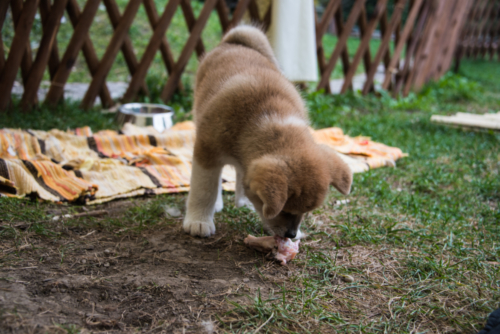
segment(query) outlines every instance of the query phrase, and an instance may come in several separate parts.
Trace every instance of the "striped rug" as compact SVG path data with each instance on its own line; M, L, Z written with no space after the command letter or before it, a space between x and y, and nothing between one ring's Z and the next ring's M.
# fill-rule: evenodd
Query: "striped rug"
M63 131L56 129L49 131L6 129L0 130L0 196L18 197L33 196L52 202L76 202L84 204L96 204L119 198L167 193L185 192L189 190L192 155L195 137L195 130L193 122L183 122L160 134L152 128L139 128L127 123L120 133L110 130L106 130L93 133L88 126L70 131ZM397 159L406 156L400 149L372 141L366 137L352 138L346 135L338 127L311 131L313 136L318 143L322 143L334 148L354 172L363 172L371 168L394 166ZM235 172L231 166L226 166L223 171L223 188L227 191L234 191L235 183Z

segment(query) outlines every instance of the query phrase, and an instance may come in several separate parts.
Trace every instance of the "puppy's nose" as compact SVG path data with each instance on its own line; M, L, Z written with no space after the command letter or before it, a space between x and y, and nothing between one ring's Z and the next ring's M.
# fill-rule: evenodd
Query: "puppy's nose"
M288 230L285 234L284 236L287 238L288 238L292 239L296 237L296 231Z

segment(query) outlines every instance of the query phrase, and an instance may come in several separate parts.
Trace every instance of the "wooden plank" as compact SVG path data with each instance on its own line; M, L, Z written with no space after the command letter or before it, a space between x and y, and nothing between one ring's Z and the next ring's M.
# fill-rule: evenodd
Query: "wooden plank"
M475 114L462 113L458 113L455 115L450 116L432 115L431 118L431 122L441 123L450 125L471 127L474 128L480 128L487 129L500 130L500 113L494 114L479 115Z
M29 71L33 62L32 57L31 42L28 40L24 53L22 57L21 66L21 72L23 83L24 85L27 80ZM23 0L11 0L11 7L13 19L16 29L19 22L20 15L22 11L23 7Z
M64 54L61 62L57 69L46 97L45 103L54 106L63 98L64 87L75 63L79 53L83 46L88 36L88 32L92 23L101 0L87 0L85 7L76 25L72 36Z
M121 50L128 68L130 74L133 75L136 69L138 62L134 51L132 42L130 38L127 34L124 38ZM122 17L121 16L119 8L115 1L116 0L103 0L109 17L112 25L115 31L118 26ZM149 96L149 91L145 80L141 85L141 91L147 96Z
M239 0L237 5L233 13L233 16L231 20L229 25L229 29L238 25L238 24L241 20L250 3L250 0Z
M17 74L17 72L21 64L22 56L26 48L27 43L29 43L29 36L32 26L38 5L38 0L27 0L24 4L18 20L18 24L16 25L15 34L12 42L10 51L2 72L0 74L0 95L0 110L4 110L7 108L10 101L10 93Z
M103 84L105 83L106 77L109 72L117 54L121 46L140 5L143 0L130 0L128 3L121 20L114 33L102 58L96 73L95 73L88 89L80 105L86 110L92 106L99 91Z
M325 70L322 74L320 81L317 86L317 90L326 88L329 84L330 76L342 51L346 48L346 43L351 31L361 12L363 6L366 0L356 0L348 19L345 25L345 28L341 35L333 52L328 62L327 66Z
M225 0L219 0L217 3L216 8L220 22L222 28L223 34L227 32L229 28L230 24L229 18L229 10L226 4Z
M0 2L0 31L2 31L8 8L9 2L7 1L2 1L4 2ZM1 74L5 61L5 56L3 46L2 34L0 34L0 72Z
M401 18L403 10L407 0L398 0L396 4L392 15L391 20L385 28L383 33L381 42L378 50L372 63L372 66L367 74L367 77L363 87L362 93L366 94L370 91L373 86L373 82L376 71L378 66L381 61L383 56L389 54L389 46L393 32L397 28L400 23ZM416 0L421 2L423 0ZM388 67L386 64L386 71Z
M163 89L161 96L162 100L166 102L172 97L186 65L187 65L189 58L194 50L194 48L208 19L218 0L206 0L198 19L182 51L175 68Z
M56 72L59 65L59 54L58 50L57 37L55 42L54 42L51 50L49 59L48 64L49 72L51 80L52 80ZM40 11L44 33L45 33L48 22L50 10L50 0L40 0Z
M361 11L360 20L360 29L362 36L360 44L351 64L348 72L345 77L343 85L341 89L341 94L345 93L350 87L357 68L362 57L364 57L364 61L365 71L368 73L371 67L371 58L369 50L369 45L373 32L385 9L388 0L379 0L375 9L374 17L367 24L366 20L366 11L363 7Z
M94 48L92 42L87 34L83 37L84 43L82 47L82 51L91 75L93 75L96 73L99 66L99 62ZM75 30L79 22L80 14L80 10L78 5L77 0L68 0L67 12L71 22ZM106 84L104 83L101 88L99 93L101 100L102 106L106 108L113 105L113 101L110 94Z
M156 27L148 45L136 70L130 82L127 90L123 98L123 101L129 101L136 96L140 84L144 79L147 73L147 71L160 45L166 31L174 15L180 0L170 0L167 4L163 13ZM175 66L169 78L170 80L175 72ZM178 81L175 82L177 85Z
M396 45L392 57L391 61L387 69L386 69L384 81L382 85L382 89L388 89L389 84L391 80L392 72L396 70L395 66L399 60L402 51L406 41L410 34L413 29L413 25L422 5L423 0L416 0L407 18L405 25L401 34L401 38ZM419 20L424 22L426 15L422 14L423 20Z
M24 86L24 92L21 101L21 105L23 109L28 110L35 106L38 90L52 50L63 13L67 3L67 0L58 0L52 7L48 17L47 26L43 34L35 60L30 70L27 81Z
M195 19L194 13L191 6L189 2L189 0L181 0L180 3L182 11L183 11L186 24L189 30L191 33L196 22L196 17ZM202 41L200 35L200 38L197 43L195 49L198 56L199 57L201 57L205 52L205 48Z

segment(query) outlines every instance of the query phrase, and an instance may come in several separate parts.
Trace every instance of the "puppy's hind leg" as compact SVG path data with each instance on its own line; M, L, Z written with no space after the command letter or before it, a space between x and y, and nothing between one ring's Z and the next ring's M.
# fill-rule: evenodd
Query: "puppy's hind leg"
M222 174L221 177L219 179L217 195L217 199L215 205L215 212L221 212L224 206L223 204L222 187Z
M243 171L240 170L240 168L236 168L236 186L235 195L236 205L237 207L241 207L245 206L249 208L250 209L255 211L254 207L250 200L246 197L244 190L243 181Z
M213 217L215 210L215 204L217 200L221 177L222 168L218 167L210 169L205 169L197 163L196 158L194 158L191 179L191 185L187 203L187 210L185 218L183 222L183 227L184 231L194 236L207 237L215 233L215 226L213 222Z

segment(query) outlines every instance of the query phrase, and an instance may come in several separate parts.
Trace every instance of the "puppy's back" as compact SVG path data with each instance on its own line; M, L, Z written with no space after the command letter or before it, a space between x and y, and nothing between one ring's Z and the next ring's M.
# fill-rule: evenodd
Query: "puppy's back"
M256 27L243 25L232 29L224 36L220 44L215 48L204 56L201 62L196 75L193 115L196 123L205 112L206 106L211 99L216 96L220 96L221 91L226 84L237 76L244 75L248 77L261 77L262 73L281 78L282 75L279 69L271 47L264 33Z
M252 49L258 52L274 63L274 64L278 69L279 66L268 40L264 33L259 29L255 27L246 25L241 25L229 31L222 39L222 43L226 43L230 44L241 45Z

